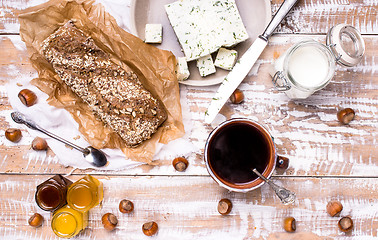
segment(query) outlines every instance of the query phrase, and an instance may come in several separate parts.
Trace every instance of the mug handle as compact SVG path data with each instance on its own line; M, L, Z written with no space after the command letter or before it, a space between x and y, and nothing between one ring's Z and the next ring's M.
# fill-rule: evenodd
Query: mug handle
M281 169L287 169L289 165L289 158L277 155L276 162L276 166Z

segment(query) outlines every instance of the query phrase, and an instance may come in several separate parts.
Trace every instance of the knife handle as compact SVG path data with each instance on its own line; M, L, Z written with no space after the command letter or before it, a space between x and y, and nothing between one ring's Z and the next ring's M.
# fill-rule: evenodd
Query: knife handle
M280 7L266 28L263 34L258 37L265 39L264 40L268 41L268 39L272 34L273 32L294 6L299 0L284 0Z

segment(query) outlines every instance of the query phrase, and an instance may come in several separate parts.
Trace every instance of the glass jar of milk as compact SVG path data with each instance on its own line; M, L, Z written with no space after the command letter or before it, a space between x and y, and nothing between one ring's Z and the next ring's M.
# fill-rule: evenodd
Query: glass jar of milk
M314 40L307 40L299 42L290 48L273 63L271 72L273 83L277 90L285 92L288 97L292 99L305 99L317 91L325 87L334 76L336 63L349 67L353 66L359 63L363 56L365 49L364 42L361 35L358 30L351 26L343 24L339 24L330 29L327 35L327 46Z

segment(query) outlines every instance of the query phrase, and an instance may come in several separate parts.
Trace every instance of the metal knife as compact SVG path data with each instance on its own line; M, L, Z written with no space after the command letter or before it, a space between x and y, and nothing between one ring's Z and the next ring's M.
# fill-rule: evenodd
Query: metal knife
M205 113L205 123L211 123L219 112L228 99L237 87L238 87L255 63L260 55L268 44L268 39L279 24L286 16L294 6L299 0L284 0L280 7L266 28L263 34L258 37L251 46L244 54L235 65L231 72L226 76L219 88L215 96L212 100L209 107Z

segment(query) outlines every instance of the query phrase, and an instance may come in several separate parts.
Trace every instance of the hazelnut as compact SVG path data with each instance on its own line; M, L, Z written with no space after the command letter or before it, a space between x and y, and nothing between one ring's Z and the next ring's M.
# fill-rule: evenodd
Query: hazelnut
M35 213L29 218L28 222L30 226L35 227L36 227L36 228L41 226L43 222L43 216L37 213Z
M222 215L226 215L230 213L232 209L232 202L228 199L221 199L218 204L218 212Z
M142 230L145 235L150 236L151 236L157 233L158 229L158 226L156 222L151 221L151 222L144 223L142 227Z
M295 232L296 230L296 223L295 218L291 217L288 217L284 219L284 223L283 226L285 231L290 232Z
M5 136L8 140L17 143L15 142L19 142L22 136L21 130L19 129L14 128L10 128L5 131Z
M48 146L46 140L42 138L38 137L37 137L32 141L32 145L31 145L33 150L39 151L46 150Z
M105 229L109 231L111 231L115 228L118 223L117 217L113 214L111 213L107 213L102 216L102 224L103 224Z
M278 156L277 163L277 167L283 169L287 169L289 165L289 158L280 156Z
M328 202L327 207L326 205L327 212L329 215L333 217L340 213L343 209L343 208L342 204L338 201L334 201L336 200Z
M18 96L20 100L25 106L29 107L35 104L37 100L37 98L36 94L32 91L28 89L24 89L19 92Z
M352 230L353 228L353 223L352 219L348 216L347 217L343 217L339 220L338 225L341 231L346 232L348 232Z
M125 199L123 200L121 200L119 204L119 208L120 212L125 213L130 213L132 212L134 208L134 204L130 201Z
M350 108L346 108L341 110L337 113L337 117L340 123L341 122L343 124L348 124L354 119L355 115L355 111L352 109Z
M177 171L181 172L185 171L188 165L188 163L187 159L186 159L182 157L178 157L173 160L172 164Z
M236 89L230 97L230 101L235 104L239 104L244 101L244 95L242 91L238 89Z

